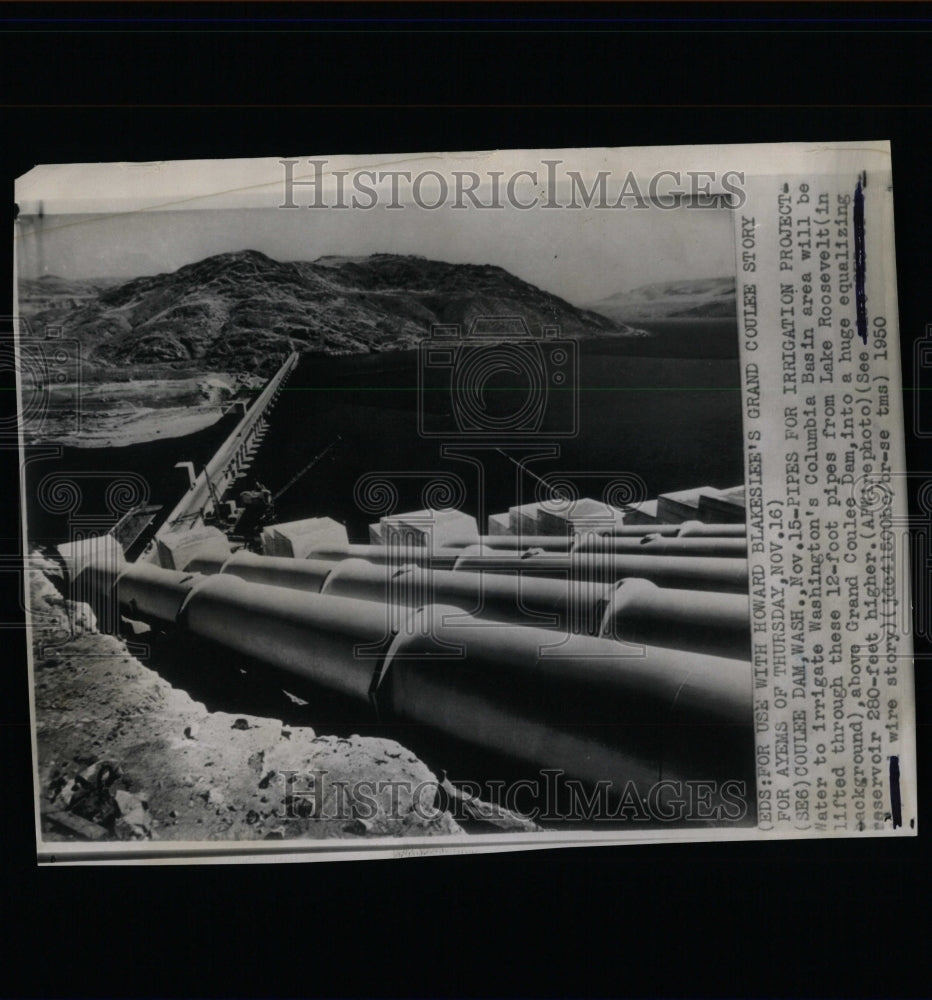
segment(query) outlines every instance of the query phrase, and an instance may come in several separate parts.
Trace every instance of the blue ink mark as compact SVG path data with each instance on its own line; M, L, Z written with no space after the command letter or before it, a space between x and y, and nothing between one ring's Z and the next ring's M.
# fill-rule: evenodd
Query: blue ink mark
M868 341L866 294L866 256L864 206L864 195L860 178L854 194L853 216L855 251L855 278L856 320L857 332L865 346Z
M899 781L900 773L899 769L898 756L891 756L889 759L889 773L892 821L894 829L902 825L901 799Z

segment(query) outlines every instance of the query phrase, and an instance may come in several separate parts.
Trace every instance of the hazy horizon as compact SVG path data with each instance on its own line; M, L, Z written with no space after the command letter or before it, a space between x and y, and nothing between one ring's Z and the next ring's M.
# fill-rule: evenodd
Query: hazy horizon
M220 253L257 250L278 261L313 261L326 256L365 257L378 253L412 255L455 264L497 265L519 278L579 306L655 282L717 278L735 275L734 244L731 213L726 210L652 209L615 212L603 210L434 212L377 208L369 211L236 209L125 213L101 215L20 216L15 226L18 276L28 280L51 274L69 280L115 279L124 280L174 271Z

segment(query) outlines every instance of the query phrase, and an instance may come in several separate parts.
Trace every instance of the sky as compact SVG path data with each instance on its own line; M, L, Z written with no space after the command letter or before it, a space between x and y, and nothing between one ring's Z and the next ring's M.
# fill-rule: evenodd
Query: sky
M454 263L493 264L576 305L588 305L608 296L654 282L734 275L733 214L727 210L686 208L522 210L454 210L447 206L432 211L410 206L400 212L380 204L369 210L251 208L208 209L76 215L21 216L14 234L20 278L52 274L67 278L130 278L173 270L218 253L254 248L279 261L312 260L324 255L413 254Z

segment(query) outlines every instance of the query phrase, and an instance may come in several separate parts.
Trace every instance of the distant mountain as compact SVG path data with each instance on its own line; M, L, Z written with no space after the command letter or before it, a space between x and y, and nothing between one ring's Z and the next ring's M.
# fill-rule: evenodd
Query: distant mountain
M20 293L32 297L61 294L65 295L76 294L86 294L90 292L98 292L101 286L85 280L76 280L66 279L57 275L47 274L35 279L22 279L20 283Z
M365 257L325 257L313 262L278 262L255 250L215 255L175 271L94 289L90 283L67 283L57 291L45 279L20 285L23 312L37 328L52 323L83 344L85 358L109 366L195 362L207 369L267 372L292 350L340 354L389 351L413 347L425 337L433 324L460 324L466 329L479 316L523 316L534 333L543 325L558 325L566 337L639 337L645 333L604 315L575 307L495 266L452 264L418 257L381 254Z
M617 322L628 323L657 319L694 318L730 318L736 316L736 283L733 277L714 278L657 283L641 286L631 291L617 293L591 305L591 309Z
M46 311L71 310L95 300L102 290L112 284L112 280L104 279L94 281L79 279L66 279L57 275L44 275L36 279L22 279L19 284L19 294L21 313L35 315Z

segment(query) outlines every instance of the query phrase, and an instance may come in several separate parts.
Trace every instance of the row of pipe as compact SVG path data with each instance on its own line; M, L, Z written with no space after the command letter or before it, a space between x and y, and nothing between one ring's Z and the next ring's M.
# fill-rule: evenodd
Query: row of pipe
M320 589L316 583L342 561L352 560L399 569L407 565L417 565L426 569L491 574L519 574L524 577L540 576L611 583L627 577L647 579L659 586L746 594L748 589L747 562L742 558L700 555L684 556L649 554L623 554L582 551L569 554L537 551L513 552L432 551L425 548L358 545L347 545L312 552L306 560L263 556L242 552L234 554L226 563L217 557L209 556L192 560L186 568L193 571L218 572L221 566L237 567L238 575L261 582L274 582L279 579L289 579L289 585L312 590Z
M631 537L586 534L575 536L572 545L556 551L566 551L572 554L583 552L612 553L642 553L670 555L701 555L742 558L746 553L747 545L745 538L720 538L704 537L674 538L654 534ZM466 552L481 553L491 547L479 544L465 548ZM548 552L547 545L524 544L513 548L518 549L541 549Z
M664 587L718 591L747 594L748 589L748 572L746 558L702 554L684 555L645 549L627 553L592 551L585 550L569 553L549 552L532 549L525 552L456 550L431 550L427 548L359 545L347 545L311 552L308 558L315 562L335 563L350 559L361 559L371 563L399 567L410 563L430 569L491 574L520 574L524 576L560 577L572 580L594 580L609 584L626 577L644 578Z
M751 669L747 661L652 646L626 645L602 636L564 635L527 625L502 627L440 603L415 610L358 598L255 583L225 571L208 576L136 563L118 567L92 566L86 571L99 600L114 600L128 613L150 617L350 697L371 702L383 718L425 726L538 769L555 768L585 782L635 782L645 795L662 779L749 780L746 763L751 760Z
M494 537L470 545L454 546L425 546L413 541L406 542L403 537L391 544L347 544L318 549L308 555L312 558L368 558L386 561L399 552L412 552L424 558L445 559L452 564L463 555L492 555L539 551L554 555L572 555L580 553L613 554L638 554L684 556L707 556L743 559L747 550L746 539L741 537L729 538L697 537L679 538L653 534L630 537L588 534L566 538L543 536L508 536L502 544Z
M225 560L213 556L191 561L188 572L231 575L252 582L296 590L414 608L435 603L457 607L477 618L556 629L746 659L750 653L750 620L747 594L657 587L649 580L630 577L608 583L598 580L428 569L412 563L397 567L352 558L335 563L260 556L243 550Z
M463 548L477 544L485 548L496 549L516 549L533 547L563 551L571 549L582 539L590 540L593 536L604 539L638 539L650 536L674 538L692 538L696 537L746 539L746 528L744 524L708 524L698 521L689 521L678 524L632 525L619 525L601 526L595 520L589 527L578 527L574 532L563 535L535 535L531 534L483 535L476 538L452 540L445 541L445 547Z

